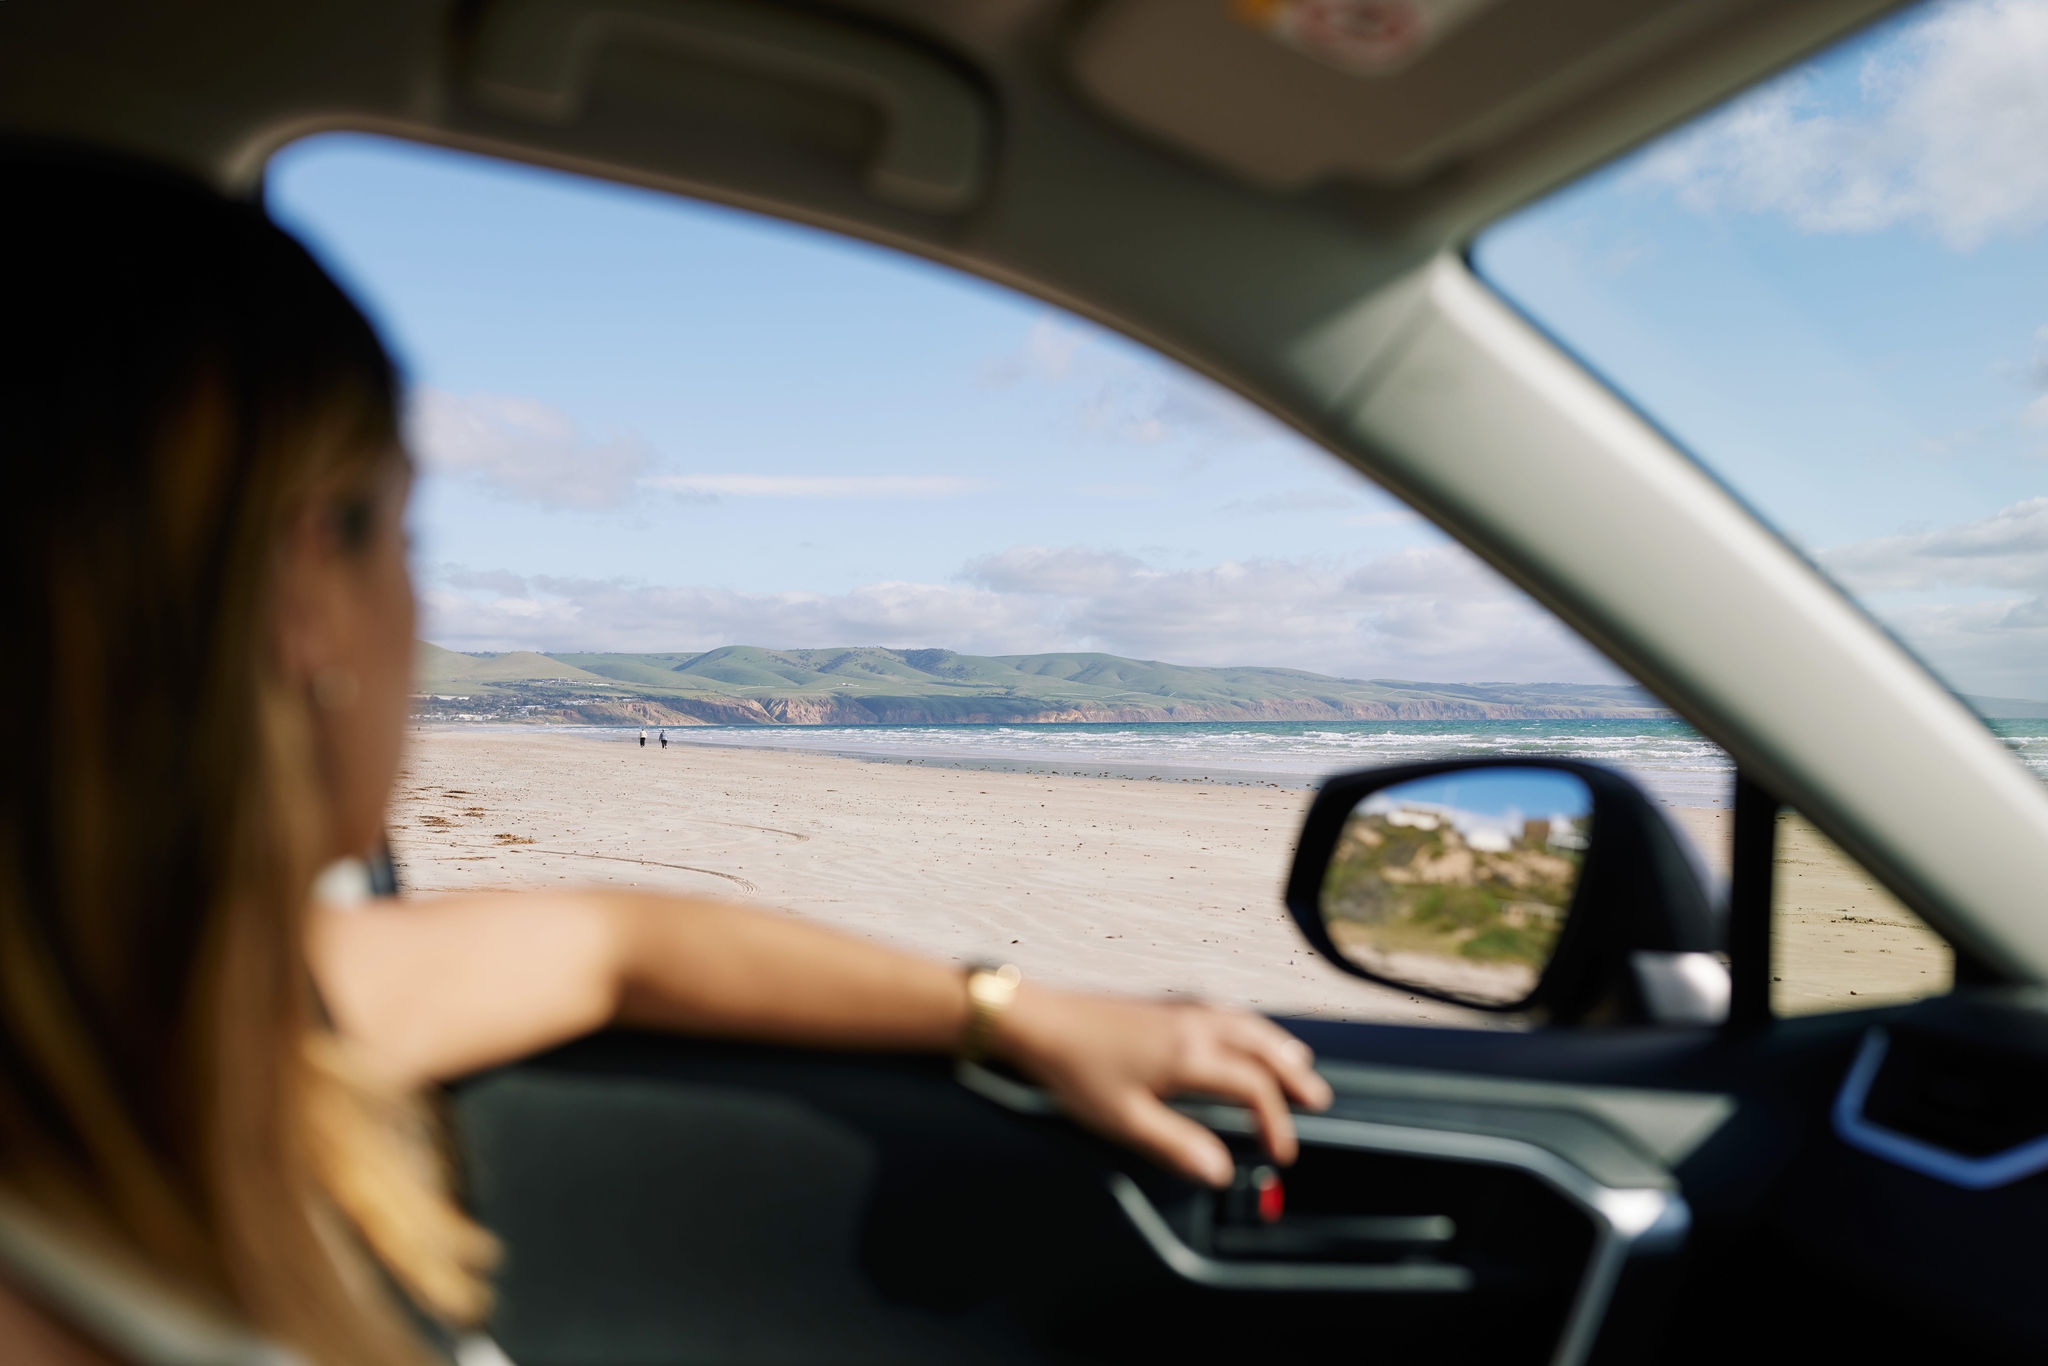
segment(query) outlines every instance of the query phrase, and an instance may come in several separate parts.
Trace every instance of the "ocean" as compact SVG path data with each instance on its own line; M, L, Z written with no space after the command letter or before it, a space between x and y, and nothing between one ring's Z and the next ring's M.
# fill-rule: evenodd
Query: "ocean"
M1668 720L1403 721L924 726L693 726L668 729L671 743L799 750L881 761L1058 775L1312 787L1334 772L1435 759L1519 755L1582 759L1620 768L1665 802L1690 806L1726 805L1732 797L1733 765L1726 753L1680 721ZM1990 723L2027 768L2048 781L2048 719ZM606 738L633 739L634 728L593 728Z
M1679 721L1482 721L1076 724L1071 725L691 727L668 730L671 742L801 750L869 759L965 768L1149 780L1268 784L1310 788L1335 772L1432 759L1531 754L1587 759L1624 768L1665 800L1688 805L1725 804L1732 789L1733 766L1724 753Z

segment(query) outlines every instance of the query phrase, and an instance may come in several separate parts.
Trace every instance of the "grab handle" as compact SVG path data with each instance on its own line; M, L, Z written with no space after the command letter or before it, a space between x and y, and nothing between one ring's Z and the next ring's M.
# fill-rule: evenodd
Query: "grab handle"
M717 64L859 99L881 111L886 131L865 176L868 193L888 203L925 212L958 212L977 200L986 178L989 113L982 95L970 82L936 57L851 26L766 5L718 0L497 0L482 13L471 53L470 88L474 99L500 113L539 122L569 124L580 115L594 59L608 48L629 46L679 49Z

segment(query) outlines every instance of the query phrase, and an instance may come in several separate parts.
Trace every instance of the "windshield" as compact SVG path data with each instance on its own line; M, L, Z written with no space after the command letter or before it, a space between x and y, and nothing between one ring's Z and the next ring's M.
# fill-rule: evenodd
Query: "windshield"
M1914 7L1491 228L1474 243L1473 264L1486 279L1676 438L1855 597L1976 708L2036 772L2048 776L2048 252L2048 0L1972 0Z

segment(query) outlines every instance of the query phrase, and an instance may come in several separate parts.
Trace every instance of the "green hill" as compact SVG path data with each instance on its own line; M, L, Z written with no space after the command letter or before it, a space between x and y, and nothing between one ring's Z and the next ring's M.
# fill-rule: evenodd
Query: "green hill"
M1463 684L1341 679L1291 669L1190 667L1093 653L975 656L938 649L898 650L867 647L785 650L733 645L699 653L463 654L422 643L418 706L422 714L598 723L703 724L952 724L1092 722L1428 719L1535 719L1663 716L1654 699L1637 687L1575 684Z
M591 680L597 676L545 655L529 651L476 655L459 653L420 641L416 646L416 669L421 691L435 691L459 685Z

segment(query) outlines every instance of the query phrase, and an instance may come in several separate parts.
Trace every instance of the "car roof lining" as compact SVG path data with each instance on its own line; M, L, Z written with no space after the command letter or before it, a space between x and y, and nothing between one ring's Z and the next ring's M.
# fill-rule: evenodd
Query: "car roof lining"
M730 29L783 27L785 76L809 28L813 55L858 46L983 83L992 115L1035 135L1039 107L1061 104L1088 141L1135 143L1159 158L1185 158L1244 192L1284 199L1321 193L1369 219L1368 229L1446 241L1896 6L1893 0L1496 0L1411 67L1387 77L1355 77L1289 49L1232 17L1228 0L847 0L834 4L784 5L735 0L495 0L409 5L400 0L310 0L285 8L235 0L170 0L145 16L96 14L92 4L7 13L10 41L0 55L0 111L11 124L85 136L177 162L229 188L252 184L264 155L305 126L366 121L461 131L480 107L503 110L507 55L534 68L550 51L632 62L695 45L694 79L750 67ZM673 181L683 149L643 148L633 157L599 137L585 151L598 173ZM750 118L771 129L782 106L729 79L720 125L739 136ZM577 120L546 116L498 126L508 152L529 142L558 158L578 139L538 133L539 122L574 130ZM779 139L756 132L754 154L770 158ZM998 173L1026 172L1013 145ZM756 43L752 76L766 85L758 56L778 44ZM1168 95L1193 83L1202 98L1175 103Z
M274 150L315 130L356 127L733 204L870 239L997 280L1118 328L1316 429L1269 361L1275 348L1506 211L1894 6L1898 0L1673 0L1647 9L1655 22L1617 25L1617 0L1499 0L1398 80L1428 80L1451 104L1460 85L1491 84L1490 68L1465 61L1494 27L1528 24L1531 4L1606 26L1599 52L1551 49L1550 64L1489 101L1464 97L1458 137L1401 152L1398 178L1332 174L1286 189L1251 183L1211 148L1131 120L1101 37L1133 12L1158 25L1158 0L856 0L795 6L740 0L308 0L287 7L232 0L169 0L141 11L98 12L93 4L0 9L0 126L108 145L181 165L232 192L253 193ZM739 59L713 40L748 16L789 30L783 47L865 47L955 86L953 111L978 109L980 162L954 196L877 193L889 143L903 140L903 103L845 81L803 80L792 63ZM572 117L504 99L505 51L542 51L574 34L580 54ZM1228 0L1169 0L1190 30L1227 23ZM1298 143L1304 130L1281 115L1262 121L1261 146ZM1247 52L1317 65L1239 24ZM1365 93L1373 83L1328 72Z

